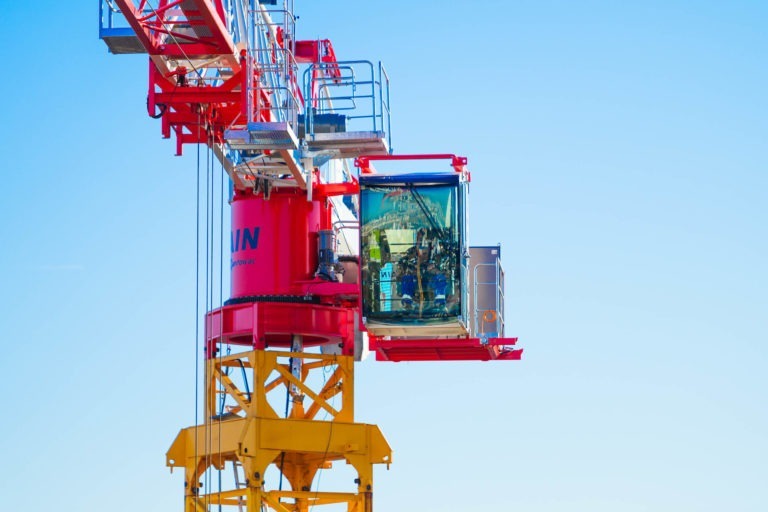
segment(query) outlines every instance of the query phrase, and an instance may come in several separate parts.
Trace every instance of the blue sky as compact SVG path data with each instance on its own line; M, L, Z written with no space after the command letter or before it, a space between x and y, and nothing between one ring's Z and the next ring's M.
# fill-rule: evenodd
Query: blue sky
M376 473L377 510L666 511L764 511L768 505L768 383L767 256L768 4L760 1L532 2L297 2L300 38L330 37L340 58L383 60L392 78L393 146L398 153L451 152L467 156L472 173L470 239L474 245L500 244L507 277L507 334L520 336L526 359L513 363L384 364L366 360L357 371L357 419L379 424L396 452L392 469ZM6 66L0 136L4 159L0 230L0 325L3 335L0 441L4 510L181 510L181 479L164 469L164 454L178 429L194 422L195 232L195 151L177 159L172 142L161 140L159 122L145 116L146 57L111 56L97 36L97 2L38 5L16 2L4 7L0 23L0 55Z

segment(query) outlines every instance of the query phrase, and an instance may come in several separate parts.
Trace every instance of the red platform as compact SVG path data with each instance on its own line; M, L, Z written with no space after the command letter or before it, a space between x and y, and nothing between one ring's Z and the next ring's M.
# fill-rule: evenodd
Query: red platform
M388 340L372 338L370 348L375 351L377 360L397 362L404 361L434 361L465 360L478 361L501 360L520 360L524 349L513 349L509 347L516 344L518 338L489 338L484 342L479 338L443 339L398 339Z
M292 335L302 335L304 346L310 346L331 343L341 344L343 355L354 355L354 310L347 307L339 307L316 304L260 302L224 306L209 312L206 316L206 337L208 358L215 355L213 348L222 344L246 345L261 350L271 347L290 347Z

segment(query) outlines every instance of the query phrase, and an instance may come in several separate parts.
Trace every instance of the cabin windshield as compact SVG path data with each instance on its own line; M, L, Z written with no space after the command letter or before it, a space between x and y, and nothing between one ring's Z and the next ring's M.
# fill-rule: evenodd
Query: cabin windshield
M387 322L421 324L455 318L461 314L461 299L460 236L457 185L404 183L395 185L367 185L361 189L361 246L363 305L364 314L368 319Z

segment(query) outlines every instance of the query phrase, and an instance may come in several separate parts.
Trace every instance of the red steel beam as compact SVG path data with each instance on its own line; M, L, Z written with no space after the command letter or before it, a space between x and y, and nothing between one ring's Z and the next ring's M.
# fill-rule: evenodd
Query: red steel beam
M183 2L178 1L169 3L165 0L160 1L156 9L148 15L144 11L145 1L136 6L133 0L114 0L144 47L150 55L189 58L211 55L231 55L235 53L234 44L222 18L220 2L211 2L207 0L187 0ZM175 25L205 26L211 35L203 37L195 37L174 30ZM200 42L189 44L161 44L162 33L168 33L178 40L195 40ZM172 7L179 10L186 16L186 20L165 20L165 13Z

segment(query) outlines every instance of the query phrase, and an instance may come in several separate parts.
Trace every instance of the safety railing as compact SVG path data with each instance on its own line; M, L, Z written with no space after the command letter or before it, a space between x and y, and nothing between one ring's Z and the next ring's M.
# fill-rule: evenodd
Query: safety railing
M248 122L286 122L291 125L295 133L298 120L298 114L302 103L294 81L290 78L296 75L297 69L292 53L286 49L256 49L249 52L256 68L259 69L257 73L248 72L248 88L247 111L249 115Z
M126 36L135 35L133 30L122 15L118 7L110 0L101 0L99 6L99 37L102 38L112 36Z
M247 36L249 53L247 83L248 93L247 102L248 122L286 122L297 133L298 115L303 103L298 85L298 68L294 56L294 40L295 20L292 0L287 0L278 8L270 8L271 2L255 2L249 12L250 21Z
M346 247L352 250L356 253L359 252L359 221L345 220L340 218L334 222L333 221L332 227L336 235L337 242L339 245L343 242ZM335 217L339 215L334 212Z
M136 53L147 53L139 41L132 27L130 26L118 7L113 0L101 0L99 4L99 36L107 45L110 51L115 54ZM146 6L142 12L146 15L151 15L150 7Z
M386 132L387 144L390 149L390 154L392 151L392 146L390 122L391 117L390 104L390 80L387 72L382 63L379 61L379 79L378 84L382 131Z
M475 335L482 337L486 336L501 337L504 331L504 320L503 316L504 306L504 301L502 277L502 271L499 258L493 263L480 263L473 265L473 309L472 316ZM492 267L493 281L480 281L480 267ZM487 293L481 295L480 291L482 286ZM493 303L489 305L489 297L493 297ZM488 325L493 326L490 330Z
M316 132L316 117L325 114L339 114L344 116L345 131L359 131L384 132L391 148L390 123L390 80L383 66L380 62L377 70L372 62L363 60L311 64L304 72L302 88L306 103L306 133L312 137Z

